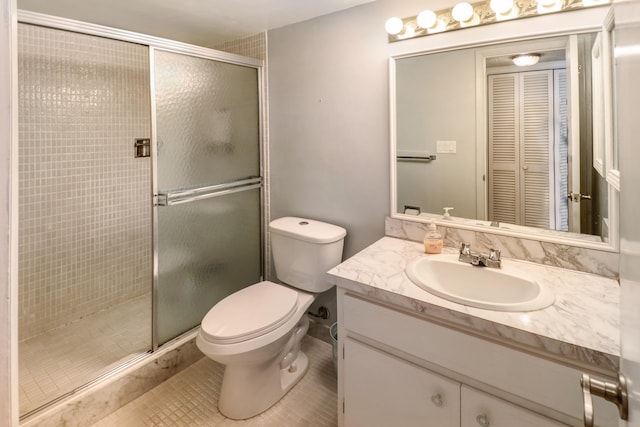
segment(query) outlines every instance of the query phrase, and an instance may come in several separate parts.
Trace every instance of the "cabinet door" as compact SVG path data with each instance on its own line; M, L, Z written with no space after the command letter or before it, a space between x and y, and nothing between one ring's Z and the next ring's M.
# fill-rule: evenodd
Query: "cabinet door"
M345 426L350 427L362 426L371 427L379 426L383 427L394 426L413 427L411 426L456 427L460 425L460 384L439 376L417 366L359 342L346 338L345 342L344 379L344 413Z
M511 427L515 426L522 427L567 427L567 425L548 418L530 411L487 394L465 386L461 386L461 427Z

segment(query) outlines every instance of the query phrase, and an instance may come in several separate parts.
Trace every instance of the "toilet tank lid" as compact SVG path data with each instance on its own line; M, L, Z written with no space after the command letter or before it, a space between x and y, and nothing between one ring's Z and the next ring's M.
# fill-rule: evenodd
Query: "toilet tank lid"
M331 243L343 239L347 234L344 228L334 225L309 219L296 217L282 217L271 222L269 228L272 233L278 234L297 239L313 243Z

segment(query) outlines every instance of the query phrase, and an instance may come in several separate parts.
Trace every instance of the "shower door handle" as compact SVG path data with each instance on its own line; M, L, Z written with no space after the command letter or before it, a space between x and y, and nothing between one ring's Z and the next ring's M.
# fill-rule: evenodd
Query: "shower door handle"
M247 179L209 186L185 190L180 190L165 192L157 194L154 198L155 205L160 206L171 206L221 196L237 192L258 188L262 187L262 178L258 177L253 177Z

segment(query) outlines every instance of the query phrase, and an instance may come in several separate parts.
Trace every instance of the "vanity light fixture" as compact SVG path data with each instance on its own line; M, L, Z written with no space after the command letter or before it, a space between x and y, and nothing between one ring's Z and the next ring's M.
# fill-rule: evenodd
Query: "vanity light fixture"
M434 11L428 10L422 11L418 15L402 19L397 17L389 18L384 25L389 35L388 38L389 42L394 42L441 32L450 31L481 25L485 25L511 19L517 19L536 16L543 14L576 10L583 8L601 6L610 4L613 0L517 0L485 0L473 3L462 2L457 4L452 8Z
M517 55L511 58L513 62L516 66L530 66L535 64L539 62L540 56L539 54L520 54L522 55Z

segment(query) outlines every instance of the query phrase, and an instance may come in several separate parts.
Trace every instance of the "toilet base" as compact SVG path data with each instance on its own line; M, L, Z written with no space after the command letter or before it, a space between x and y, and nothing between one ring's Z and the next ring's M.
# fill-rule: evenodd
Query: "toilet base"
M288 368L280 369L279 363L269 367L257 366L253 368L226 366L218 404L218 409L225 417L238 420L250 418L264 412L280 400L305 374L309 367L309 361L306 354L299 352L297 357Z
M304 376L307 371L309 367L309 363L308 356L304 353L300 352L297 359L291 367L287 369L281 369L281 380L283 392L282 395L283 396Z

